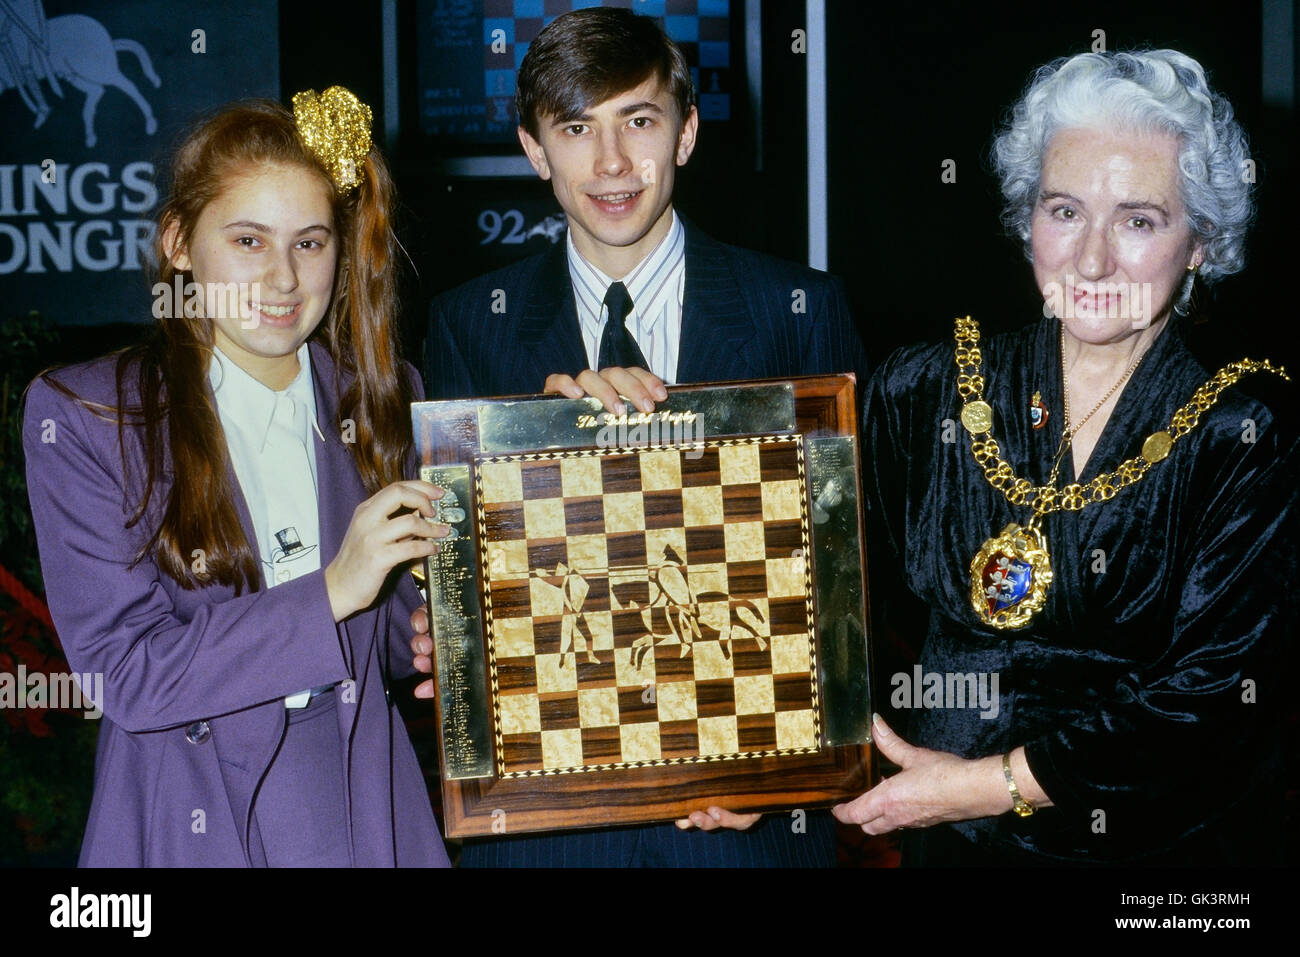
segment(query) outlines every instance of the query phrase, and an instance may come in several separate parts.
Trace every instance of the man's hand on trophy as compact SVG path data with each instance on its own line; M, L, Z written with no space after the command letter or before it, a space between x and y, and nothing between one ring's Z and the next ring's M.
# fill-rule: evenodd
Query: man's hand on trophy
M549 394L559 394L574 399L589 395L600 400L607 411L620 415L627 411L620 397L625 397L638 411L652 412L656 402L667 399L666 389L662 380L647 370L633 367L627 368L610 366L599 371L585 370L576 377L557 373L547 377L543 391Z
M411 613L410 622L413 633L410 645L414 654L413 665L418 673L432 674L433 667L432 663L433 643L429 631L429 619L425 606L419 606ZM433 679L431 678L420 683L413 692L416 698L433 698L435 692Z
M761 817L761 813L737 814L716 806L711 806L705 811L692 812L688 818L679 819L675 822L677 827L684 830L697 828L703 831L711 831L720 828L743 831L753 826Z

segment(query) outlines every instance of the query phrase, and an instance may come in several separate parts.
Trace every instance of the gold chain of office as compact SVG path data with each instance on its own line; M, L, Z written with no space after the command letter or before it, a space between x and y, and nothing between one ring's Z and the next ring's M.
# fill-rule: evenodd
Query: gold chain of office
M1000 457L1000 449L992 433L992 408L983 398L984 379L981 372L982 358L978 323L968 316L956 320L956 342L955 361L958 368L957 389L963 401L961 416L964 427L970 432L972 452L990 485L1002 492L1013 505L1029 505L1038 517L1060 510L1077 511L1092 503L1108 501L1122 489L1141 480L1152 466L1167 457L1174 443L1196 428L1202 415L1215 405L1223 391L1245 375L1257 372L1269 372L1291 381L1284 368L1274 366L1267 360L1243 359L1226 365L1195 391L1187 403L1175 412L1167 429L1151 433L1144 442L1140 454L1123 462L1113 471L1100 474L1086 484L1073 483L1060 489L1050 486L1035 486L1027 480L1016 476L1010 465Z

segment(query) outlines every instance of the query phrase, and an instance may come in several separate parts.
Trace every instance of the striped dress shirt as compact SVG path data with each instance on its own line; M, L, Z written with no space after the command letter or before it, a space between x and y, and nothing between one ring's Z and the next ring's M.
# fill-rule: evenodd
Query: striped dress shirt
M685 231L674 209L669 231L656 247L622 279L633 304L632 312L627 316L627 325L648 363L651 371L667 384L675 383L678 362L685 277ZM608 287L615 281L585 259L575 247L570 229L567 240L568 263L575 299L575 303L590 369L596 369L600 342L609 315L603 304Z

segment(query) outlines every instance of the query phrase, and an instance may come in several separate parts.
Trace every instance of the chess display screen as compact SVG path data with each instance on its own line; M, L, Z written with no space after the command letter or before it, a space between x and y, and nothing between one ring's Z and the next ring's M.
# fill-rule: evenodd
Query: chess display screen
M552 19L571 10L594 5L583 0L421 0L417 12L417 73L419 123L424 134L447 141L478 145L515 145L518 121L514 101L517 70L532 40ZM698 91L700 118L706 121L727 121L732 115L733 74L731 32L731 0L628 0L603 5L626 7L659 20L669 36L684 50Z

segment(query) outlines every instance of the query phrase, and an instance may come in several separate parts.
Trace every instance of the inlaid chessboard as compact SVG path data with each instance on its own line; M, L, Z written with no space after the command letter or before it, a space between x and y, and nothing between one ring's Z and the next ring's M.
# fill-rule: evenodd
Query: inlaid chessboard
M591 450L484 457L474 467L497 772L501 779L814 753L820 748L820 719L803 437L797 434L722 440L652 451Z

